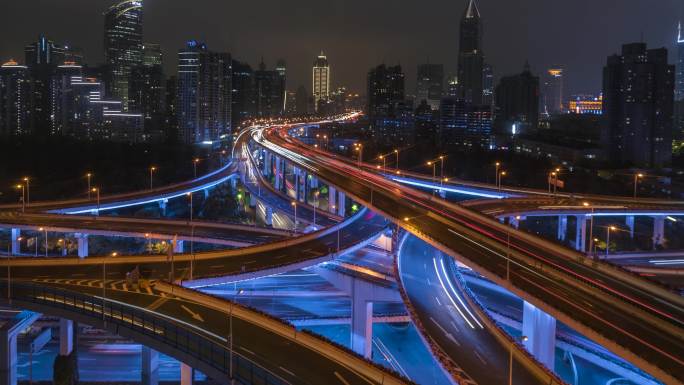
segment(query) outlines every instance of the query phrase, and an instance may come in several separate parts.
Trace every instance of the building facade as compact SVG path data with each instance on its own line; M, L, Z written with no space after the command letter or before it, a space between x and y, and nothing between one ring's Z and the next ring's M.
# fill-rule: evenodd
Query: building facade
M317 112L319 104L327 102L330 98L330 67L327 58L323 52L314 61L312 72L313 94L314 102Z
M684 141L684 32L681 21L678 26L677 47L677 60L676 69L677 73L676 77L675 96L675 137L680 141Z
M556 66L548 69L544 72L542 87L541 85L541 102L540 111L542 115L548 116L560 114L564 112L564 69L560 66Z
M185 143L207 143L226 138L231 132L232 60L228 53L219 53L210 51L205 44L194 41L189 41L185 49L179 50L178 55L177 113L179 137Z
M367 107L370 129L377 142L397 144L408 141L412 138L413 122L413 106L405 100L405 76L400 65L394 66L387 66L383 64L370 70L367 77L368 93Z
M469 0L465 11L462 17L460 27L460 39L458 59L458 79L460 91L458 96L469 104L480 105L483 103L483 82L484 54L482 48L482 30L483 32L481 17L475 0Z
M23 135L31 133L33 115L31 105L32 88L33 86L30 73L28 67L11 60L0 66L0 135Z
M124 109L128 109L129 95L129 83L132 70L143 63L143 0L124 0L119 1L108 9L104 14L105 20L104 42L105 54L105 62L109 67L111 81L107 85L108 96L122 100Z
M497 135L510 136L519 134L523 132L537 129L539 120L539 78L531 73L529 65L526 64L522 73L518 75L504 77L500 81L496 89L495 96L496 100L495 119L495 131Z
M440 101L444 93L444 66L440 64L422 64L418 66L417 73L416 100L417 103L422 103L422 101L426 101L429 106L434 110L439 110Z
M280 116L284 113L285 106L286 78L285 63L281 60L274 70L268 70L263 60L262 60L257 71L254 72L254 85L253 89L254 109L254 117L263 118L268 118Z
M622 46L622 54L609 56L603 75L603 113L605 117L605 125L602 136L603 143L607 150L609 160L616 164L658 169L671 163L672 152L675 67L668 64L668 53L665 48L648 50L645 43L633 43Z

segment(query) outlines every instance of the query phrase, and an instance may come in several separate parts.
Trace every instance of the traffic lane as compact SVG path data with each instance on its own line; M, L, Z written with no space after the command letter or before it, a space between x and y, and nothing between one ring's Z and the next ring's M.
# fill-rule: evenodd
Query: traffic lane
M202 254L197 254L195 258L186 254L179 259L162 256L143 256L151 262L124 262L131 257L98 258L104 263L93 262L87 258L82 260L77 258L53 258L42 261L41 257L36 258L6 259L0 260L0 267L7 267L9 262L12 278L66 278L83 279L92 278L99 279L105 274L108 279L125 279L127 274L138 268L142 277L152 279L167 279L171 276L176 280L188 280L192 274L193 279L219 277L283 266L327 256L337 250L338 240L341 249L345 249L373 237L386 227L386 220L378 215L368 212L341 229L341 230L307 242L291 245L264 252L257 251L252 252L246 247L242 252L236 251L225 257L221 257L221 252L204 253L215 257L202 258ZM23 265L17 262L26 262Z
M365 379L349 369L296 343L258 326L237 317L230 317L230 303L226 301L226 309L220 311L192 302L172 297L162 297L154 290L152 295L128 291L110 290L106 294L106 298L146 309L170 318L181 327L188 328L182 324L193 325L203 333L211 340L219 344L229 345L231 319L234 338L233 351L249 360L254 362L292 383L316 384L343 384L337 375L355 383L368 383ZM51 285L64 289L74 290L101 298L103 292L100 288L55 284ZM226 341L215 338L211 334L224 338Z
M95 218L87 219L82 217L58 216L51 218L37 218L33 219L30 215L26 216L9 215L5 213L0 215L0 226L9 227L19 225L37 227L43 227L49 232L56 232L50 228L68 229L63 232L79 231L88 232L88 230L120 233L124 234L139 233L141 238L148 233L159 235L167 235L171 238L175 235L190 237L231 241L237 241L249 244L277 241L284 238L286 234L269 234L259 228L237 225L233 228L222 228L218 226L196 222L194 226L176 221L167 221L167 223L142 223L134 218L118 218L115 222Z
M464 298L464 292L458 291L447 294L449 283L445 280L454 278L450 275L446 276L441 270L441 256L436 256L432 247L415 237L411 237L405 241L400 260L403 284L411 302L428 334L429 339L434 341L463 370L478 384L500 385L508 382L509 350L498 341L487 329L482 327L479 317L456 301L452 302L454 294ZM543 384L515 359L513 371L513 383L522 385L533 384Z

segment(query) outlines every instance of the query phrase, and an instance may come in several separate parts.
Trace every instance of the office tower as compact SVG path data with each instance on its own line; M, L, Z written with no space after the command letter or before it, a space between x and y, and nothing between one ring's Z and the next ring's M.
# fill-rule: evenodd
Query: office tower
M23 65L19 65L16 61L11 60L0 66L0 135L4 136L11 135L23 135L31 133L32 121L31 101L32 85L31 77L28 67Z
M434 110L439 109L440 101L444 92L444 67L440 64L422 64L418 66L417 75L416 100L419 104L424 100Z
M50 96L49 100L50 110L50 133L53 135L70 135L75 136L73 130L73 121L79 115L72 102L75 98L71 80L77 78L82 79L83 71L82 66L70 63L66 63L57 67L54 73L50 78ZM99 83L97 86L99 92Z
M317 113L318 111L318 106L320 103L324 103L328 101L330 97L330 67L327 58L321 50L321 53L314 62L313 67L313 96Z
M449 97L458 98L460 92L458 78L455 76L450 76L447 80L447 86L446 90L445 97Z
M111 84L107 84L109 96L123 101L124 109L128 109L130 76L133 68L143 63L143 0L123 0L116 3L105 12L104 35L105 61L111 73Z
M129 110L142 113L144 120L145 136L145 140L152 140L159 141L162 137L162 133L165 122L165 92L166 80L161 65L141 65L133 68L131 72L129 94Z
M439 112L440 112L439 138L441 145L454 145L470 147L487 147L490 143L492 115L491 107L487 106L478 106L467 103L464 100L452 97L446 97L441 100Z
M205 44L190 40L185 48L178 51L178 108L179 136L184 143L207 143L217 141L230 135L231 130L232 59L228 53L219 53L210 51Z
M684 32L681 21L678 26L677 47L678 54L676 71L677 69L675 92L675 107L676 111L675 118L675 126L674 128L676 137L680 140L684 140Z
M518 134L527 131L537 129L539 116L539 78L531 73L529 65L526 64L524 70L520 75L508 76L501 79L495 91L496 106L495 129L497 134L509 136Z
M56 66L63 64L65 57L65 48L56 44L51 40L42 35L41 34L36 42L31 43L25 47L25 62L27 66L50 65Z
M309 114L308 107L308 94L304 86L300 86L296 92L296 111L297 115L302 116Z
M543 81L541 89L541 104L540 112L546 116L556 115L563 112L564 100L563 94L564 90L563 83L563 77L564 71L562 67L558 66L551 67L544 72Z
M163 64L163 55L159 44L151 43L144 43L143 48L143 65L148 66L154 66Z
M405 77L400 66L388 66L381 64L368 72L368 102L367 109L371 132L377 141L395 145L399 143L408 141L410 135L409 130L413 128L408 126L412 120L413 108L405 101Z
M623 46L621 55L609 56L603 75L603 110L605 117L605 125L602 137L604 144L608 150L608 159L617 164L653 168L663 167L670 163L672 156L673 118L675 75L675 67L668 64L668 52L666 48L648 50L645 43L632 43Z
M483 102L483 79L484 57L482 49L482 26L481 17L477 6L475 0L469 0L468 5L462 17L460 28L460 39L458 59L458 79L460 86L459 98L464 99L467 103L480 106Z
M279 59L276 65L277 81L277 89L279 93L280 103L279 102L280 108L279 115L285 114L287 102L287 91L286 74L287 72L286 67L286 63L284 59Z
M422 100L416 109L414 114L415 118L415 132L416 142L420 144L435 143L437 139L438 127L438 118L439 112L434 110L427 102L426 100Z
M258 70L254 72L254 87L255 117L267 118L279 116L283 113L285 96L285 77L284 64L277 66L276 70L267 70L263 58Z
M483 70L483 96L482 105L487 106L491 109L493 107L494 99L494 74L492 66L489 64L485 63Z
M169 141L174 141L179 138L178 127L178 116L177 112L178 106L178 81L177 76L171 76L166 80L165 93L165 119L166 129L164 135L165 139Z
M602 115L603 109L603 95L601 94L597 96L595 95L585 95L573 95L568 103L566 108L569 113L580 115Z
M233 60L232 67L232 124L236 126L252 117L255 112L254 87L254 73L252 67L248 64Z

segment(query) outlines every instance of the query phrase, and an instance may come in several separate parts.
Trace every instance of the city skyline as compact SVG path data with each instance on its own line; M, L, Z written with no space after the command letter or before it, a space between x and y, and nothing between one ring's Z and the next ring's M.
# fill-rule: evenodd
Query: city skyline
M331 67L336 69L333 86L346 85L352 90L364 92L366 71L378 63L401 64L407 75L407 90L414 90L417 66L426 62L445 64L445 76L456 74L459 34L458 22L467 3L462 1L445 4L426 4L422 7L407 3L383 14L383 4L355 8L354 1L335 5L335 12L329 12L328 6L300 4L291 7L275 2L257 7L247 4L239 4L229 11L224 5L201 2L191 10L184 4L168 1L162 6L159 0L145 0L145 42L161 43L166 58L165 67L167 73L174 73L176 62L168 59L189 39L205 40L211 49L232 53L255 66L262 55L270 67L282 56L288 64L288 89L295 90L300 85L310 88L310 62L322 49L328 54ZM621 2L619 8L606 4L546 4L536 0L514 5L491 0L477 2L484 24L484 47L487 62L492 64L496 78L517 73L528 59L535 74L539 74L547 67L561 63L566 69L567 94L594 92L600 91L602 58L618 49L624 42L644 40L650 47L675 48L677 23L684 12L684 6L673 0L664 1L658 8L636 1ZM56 42L66 42L84 49L87 64L104 62L102 40L98 33L83 33L83 30L101 31L104 23L102 15L112 2L86 2L67 0L54 5L48 2L32 1L8 4L0 30L14 38L0 43L0 57L4 61L13 58L21 61L24 46L33 41L42 33ZM21 16L37 6L43 10L34 23L21 23ZM60 22L60 15L79 15L79 25ZM258 17L264 20L258 29L249 28L247 21ZM216 16L241 14L247 17L230 18L227 24ZM642 20L657 19L663 22L645 27ZM345 28L352 16L356 20L353 28ZM174 28L165 28L164 23L174 23ZM427 12L430 8L439 8L440 12Z

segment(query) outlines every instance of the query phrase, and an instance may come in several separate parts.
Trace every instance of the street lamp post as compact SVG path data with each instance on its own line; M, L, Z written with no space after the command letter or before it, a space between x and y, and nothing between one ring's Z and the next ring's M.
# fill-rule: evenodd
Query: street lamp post
M634 186L633 195L634 199L637 199L637 191L639 179L643 178L644 176L644 174L638 173L634 175Z
M194 193L190 192L186 194L189 198L189 215L190 221L192 224L193 220L193 213L194 209L193 200L193 194Z
M495 184L497 187L498 189L498 187L499 169L501 165L501 163L500 162L496 162L495 165Z
M25 182L26 186L26 205L29 206L30 204L30 180L28 177L24 177L23 180Z
M497 186L499 191L501 190L502 186L502 178L507 175L506 171L500 171L498 175Z
M610 247L610 235L611 231L615 231L617 228L614 226L608 226L606 229L606 242L605 259L608 259Z
M156 167L152 166L149 171L150 171L150 190L153 190L153 174L157 169Z
M96 193L96 197L97 205L96 215L100 216L99 215L100 207L100 189L98 188L93 188L92 191Z
M516 341L512 341L509 347L509 385L512 385L513 383L513 346L515 342ZM522 342L526 342L529 338L526 336L521 336L520 339Z
M314 196L313 215L313 222L314 230L316 227L316 210L318 203L318 198L320 193L321 192L318 191L314 192Z
M48 257L48 232L46 228L41 228L43 227L39 228L39 231L43 231L44 232L45 244L45 257ZM37 244L37 241L36 242Z
M400 168L399 163L399 150L397 149L395 149L394 152L396 156L396 166L397 172Z
M293 206L294 210L294 232L296 235L297 231L297 226L298 222L297 215L297 204L294 200L291 204Z
M441 170L440 179L440 186L443 186L444 176L444 164L445 156L439 156Z
M200 161L200 159L199 158L195 158L193 161L194 178L197 178L197 165Z
M92 173L88 173L86 174L87 182L87 189L88 199L90 202L91 198L91 181Z
M22 208L22 213L25 213L26 202L25 201L25 188L23 184L19 184L15 186L17 187L16 188L21 190L22 194L21 196Z
M595 240L593 236L594 214L594 206L587 202L583 202L583 206L586 207L591 207L590 228L590 232L589 237L590 243L588 249L590 253L594 248L594 258L595 256L595 247L593 247ZM584 252L584 250L581 251Z
M105 320L105 311L106 289L106 266L107 256L103 257L103 279L102 286L103 292L102 303L102 307L101 311L102 311L103 322L107 322ZM113 252L110 257L115 257L119 254L117 252Z

